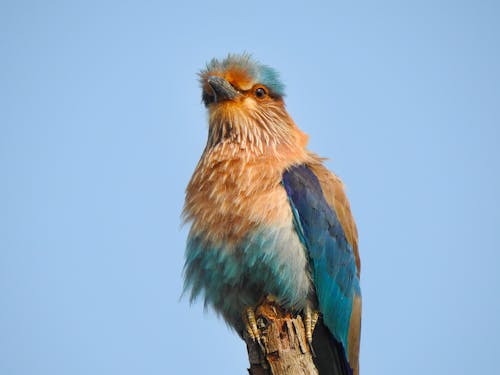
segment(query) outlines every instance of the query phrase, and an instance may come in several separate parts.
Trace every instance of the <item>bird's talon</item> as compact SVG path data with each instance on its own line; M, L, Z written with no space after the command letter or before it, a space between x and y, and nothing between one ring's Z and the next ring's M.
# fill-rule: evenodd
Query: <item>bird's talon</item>
M260 337L257 337L257 342L262 352L262 353L267 354L267 352L265 346L262 341Z
M313 332L319 317L319 311L315 310L311 310L313 309L308 305L307 305L304 312L304 322L306 338L312 354L315 358L316 355L312 344Z
M259 341L260 339L260 334L258 329L254 311L253 308L250 307L245 310L245 314L244 318L247 332L254 342L255 341Z
M243 317L245 324L247 332L250 338L259 345L259 347L264 355L267 352L263 341L261 337L259 328L258 327L257 322L253 308L250 307L245 310Z

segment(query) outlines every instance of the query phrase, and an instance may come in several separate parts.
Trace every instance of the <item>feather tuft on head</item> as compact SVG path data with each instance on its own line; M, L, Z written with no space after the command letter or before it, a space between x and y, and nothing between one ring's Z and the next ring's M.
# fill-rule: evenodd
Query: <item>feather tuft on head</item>
M203 87L206 83L207 76L221 76L236 87L243 90L247 90L258 84L264 85L270 90L270 94L276 97L281 97L285 96L285 86L281 80L279 74L276 70L253 59L251 55L247 53L241 54L229 54L224 60L213 59L207 64L205 69L200 72L200 81Z

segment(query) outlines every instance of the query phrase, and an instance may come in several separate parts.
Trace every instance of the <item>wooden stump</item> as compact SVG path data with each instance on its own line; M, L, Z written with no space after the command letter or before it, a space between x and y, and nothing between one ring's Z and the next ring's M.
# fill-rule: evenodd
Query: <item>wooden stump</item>
M266 301L264 304L258 307L255 314L259 330L261 333L261 344L254 342L246 333L244 339L246 343L250 362L250 367L248 370L250 375L318 375L318 371L315 366L312 357L311 351L306 339L304 324L300 315L296 316L291 315L272 303Z

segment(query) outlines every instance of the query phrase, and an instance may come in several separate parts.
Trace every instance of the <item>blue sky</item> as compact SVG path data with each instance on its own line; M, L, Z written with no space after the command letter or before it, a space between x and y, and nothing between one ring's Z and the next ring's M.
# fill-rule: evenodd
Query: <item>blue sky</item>
M443 374L500 373L498 336L500 332L499 263L500 193L500 6L494 1L401 1L305 3L275 2L271 3L130 1L35 2L1 1L0 14L0 374L32 374L244 374L247 366L246 350L240 339L209 311L180 299L186 229L179 225L185 187L204 146L207 129L196 73L213 57L223 57L230 52L251 52L257 59L278 69L287 85L287 108L299 126L310 135L310 149L330 159L327 164L344 179L360 232L364 310L361 361L362 374Z

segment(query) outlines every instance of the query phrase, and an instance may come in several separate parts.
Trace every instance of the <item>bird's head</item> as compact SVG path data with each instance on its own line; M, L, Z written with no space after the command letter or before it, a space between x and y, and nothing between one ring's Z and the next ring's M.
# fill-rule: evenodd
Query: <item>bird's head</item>
M307 142L307 136L299 130L286 111L284 101L284 86L277 71L252 59L250 55L230 55L222 60L213 59L200 74L200 81L202 88L202 99L209 112L209 147L222 143L238 144L238 148L259 154L285 147L304 147Z

